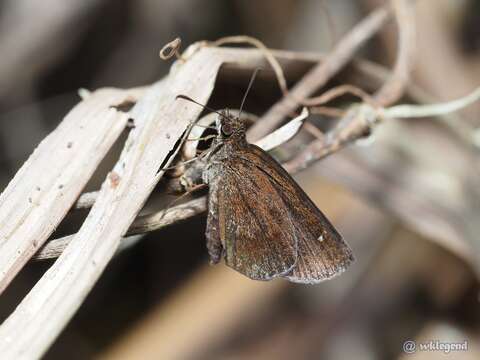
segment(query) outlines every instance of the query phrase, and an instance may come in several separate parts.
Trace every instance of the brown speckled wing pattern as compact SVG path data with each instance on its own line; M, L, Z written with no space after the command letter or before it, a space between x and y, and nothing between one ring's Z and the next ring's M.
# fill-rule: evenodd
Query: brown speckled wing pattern
M293 282L306 283L316 283L330 278L344 271L354 259L351 250L327 219L284 169L268 154L255 145L248 144L248 146L235 152L235 154L214 165L222 168L215 172L223 175L210 182L208 223L207 227L207 245L213 262L219 262L222 253L227 265L253 279L260 280L269 280L275 277L284 277Z
M225 250L224 257L227 265L255 280L269 280L276 276L289 272L295 264L297 256L296 240L292 235L295 229L286 209L277 205L282 203L281 197L264 173L251 164L238 158L232 158L223 163L224 168L222 178L217 185L218 207L218 223L217 227L218 235Z

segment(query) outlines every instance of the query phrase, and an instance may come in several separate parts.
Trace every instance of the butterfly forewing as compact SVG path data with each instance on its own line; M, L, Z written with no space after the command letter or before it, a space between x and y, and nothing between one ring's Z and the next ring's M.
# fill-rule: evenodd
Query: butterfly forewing
M316 283L327 279L344 271L353 259L351 250L328 220L287 172L268 154L257 146L249 144L247 151L242 151L237 155L243 160L238 163L250 162L263 173L263 178L268 180L275 191L280 196L281 200L277 205L285 209L289 219L294 225L294 234L297 241L298 251L298 259L296 265L286 276L290 281L305 283Z
M210 196L217 197L216 201L210 200L209 205L218 207L208 218L207 233L209 249L217 247L219 239L224 250L225 261L227 265L253 279L266 280L288 273L294 267L297 257L297 239L295 233L295 227L283 203L281 195L268 178L255 164L234 156L215 166L223 167L219 171L223 176L210 184L211 189Z

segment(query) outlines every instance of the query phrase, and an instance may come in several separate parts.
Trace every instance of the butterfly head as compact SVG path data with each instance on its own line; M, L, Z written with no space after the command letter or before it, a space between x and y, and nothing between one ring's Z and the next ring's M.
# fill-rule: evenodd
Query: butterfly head
M225 110L221 110L216 120L217 129L218 129L219 136L222 140L226 140L230 138L235 138L244 137L246 128L245 126L245 122L238 117L231 114L228 109L223 109Z

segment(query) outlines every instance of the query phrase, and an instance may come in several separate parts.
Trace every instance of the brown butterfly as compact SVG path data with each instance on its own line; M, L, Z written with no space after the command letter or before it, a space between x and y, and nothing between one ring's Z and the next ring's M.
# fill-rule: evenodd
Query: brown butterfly
M291 281L301 283L317 283L330 278L344 271L353 260L352 252L333 226L301 188L276 160L258 146L248 143L246 139L246 126L239 116L235 117L229 114L228 110L219 111L216 123L218 132L206 160L206 165L203 172L203 181L209 186L208 215L206 233L208 251L213 263L218 263L223 256L227 265L252 279L259 280L270 280L276 277L284 277ZM185 96L178 96L184 99L193 100ZM241 110L245 101L246 93L242 103Z

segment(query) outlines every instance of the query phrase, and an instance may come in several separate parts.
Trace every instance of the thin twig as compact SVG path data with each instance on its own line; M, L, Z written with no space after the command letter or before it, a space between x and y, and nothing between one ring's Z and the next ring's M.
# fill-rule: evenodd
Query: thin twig
M157 230L169 225L192 217L205 211L206 211L206 197L204 196L170 208L166 210L161 210L148 215L140 216L133 222L126 235L126 236L130 236L138 234L145 233ZM43 260L59 257L66 247L73 239L75 235L69 235L67 236L52 240L42 247L38 253L34 256L33 260Z
M289 93L288 89L287 84L283 70L278 61L273 54L273 52L263 43L259 40L253 37L244 35L237 36L233 36L223 37L213 42L209 43L210 46L221 46L227 44L249 44L257 48L263 55L272 68L275 73L279 86L285 97Z
M306 99L323 86L349 62L350 62L357 50L381 28L390 17L390 7L386 6L375 10L350 31L330 53L325 57L324 61L318 64L305 75L289 92L290 96L284 97L278 102L263 116L261 120L252 127L249 132L253 139L257 139L272 131L281 121L286 115L291 113L296 109L299 104L295 99Z
M399 34L398 41L398 54L392 77L382 87L375 96L376 102L383 106L389 105L399 100L402 96L409 80L412 66L414 60L415 44L415 14L413 5L411 0L393 0L393 6Z
M384 110L384 116L391 118L408 118L429 117L446 115L447 114L458 111L480 100L480 86L472 92L464 97L452 101L435 104L423 105L401 105L393 106Z
M378 106L377 101L370 96L367 92L360 88L349 84L345 84L330 89L326 91L318 97L312 98L307 101L310 106L322 105L331 101L337 98L348 94L353 95L359 98L364 102L374 107Z
M323 138L318 138L310 143L306 148L291 160L284 164L285 169L290 172L295 172L304 169L314 162L319 160L339 150L354 141L369 135L373 124L372 119L377 119L377 115L371 113L373 108L369 106L359 106L351 108L334 129L325 134Z
M351 108L339 122L337 126L326 134L324 138L312 141L303 151L294 158L284 165L288 171L297 171L304 168L310 164L323 158L354 142L359 139L370 135L373 125L380 119L371 106L356 106ZM394 4L395 14L399 30L399 51L394 72L379 91L373 96L379 106L386 107L401 97L407 84L408 75L412 66L412 58L413 46L410 42L412 38L413 7L410 0L394 0Z

